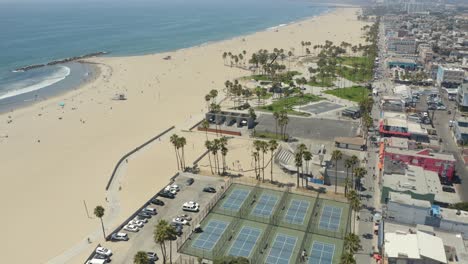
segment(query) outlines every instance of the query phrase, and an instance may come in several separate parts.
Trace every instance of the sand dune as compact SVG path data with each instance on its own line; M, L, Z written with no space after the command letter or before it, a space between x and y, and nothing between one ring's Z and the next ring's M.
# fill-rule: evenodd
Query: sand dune
M80 89L41 103L0 116L0 135L8 135L8 138L0 138L0 154L1 166L0 207L4 211L0 224L4 229L0 244L3 262L18 261L19 255L21 263L43 263L78 243L100 228L100 222L92 216L92 210L97 204L107 206L105 186L115 164L121 156L153 136L173 125L180 129L199 118L205 110L204 96L209 90L222 88L224 81L248 74L242 70L223 66L222 52L227 51L239 53L246 49L248 56L259 49L282 48L286 50L294 49L298 56L301 52L300 41L312 41L312 46L330 40L336 43L343 41L354 43L362 42L360 29L364 23L355 19L356 9L340 9L320 17L283 27L208 45L153 55L91 59L100 67L101 76ZM157 190L164 186L176 171L173 150L166 137L131 159L119 183L122 187L120 212L115 223L124 218ZM201 151L189 151L203 148L189 145L187 149L188 160L195 158ZM116 93L126 93L127 101L110 100ZM87 217L83 202L87 203L92 218ZM59 107L58 102L66 102L64 107ZM162 59L168 55L172 56L171 60Z

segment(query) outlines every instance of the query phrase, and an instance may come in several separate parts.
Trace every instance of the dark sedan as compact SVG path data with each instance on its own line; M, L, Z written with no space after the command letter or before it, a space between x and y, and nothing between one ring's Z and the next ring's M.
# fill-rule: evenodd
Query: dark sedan
M203 192L214 193L216 193L216 189L212 187L205 187L203 190Z

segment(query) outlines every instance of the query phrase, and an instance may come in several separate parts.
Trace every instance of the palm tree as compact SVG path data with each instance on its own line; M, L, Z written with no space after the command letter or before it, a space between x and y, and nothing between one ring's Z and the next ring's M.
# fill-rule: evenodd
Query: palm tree
M100 218L104 239L107 240L106 237L105 230L102 217L104 216L105 210L102 206L99 205L95 207L94 211L94 215L99 218Z
M276 140L270 140L268 146L269 144L269 148L271 156L270 162L271 168L271 182L273 182L273 156L275 151L278 147L278 144Z
M163 263L166 263L167 259L167 254L165 240L169 240L172 245L172 239L176 237L176 233L174 227L168 224L169 223L165 220L159 220L159 221L155 227L154 234L154 239L155 243L159 244L161 248L161 251L163 259ZM172 263L172 246L170 246L170 263Z
M223 176L226 172L226 166L227 168L226 161L226 157L228 152L227 143L227 138L223 136L220 140L220 148L222 157L223 167Z
M304 158L304 154L306 150L307 152L307 148L305 144L302 143L298 146L297 151L297 152L301 153L301 157L302 159ZM301 179L302 187L304 187L304 175L303 162L300 163L302 163L301 168L302 173L300 174L302 175Z
M180 147L182 151L181 160L181 167L183 171L184 171L186 167L185 164L185 153L184 148L187 143L185 137L179 137L177 140L177 145L179 149Z
M176 155L176 157L177 169L179 170L181 169L179 165L179 161L178 146L178 137L179 139L178 135L174 134L170 137L170 142L173 144Z
M207 141L208 139L207 133L210 126L209 121L205 119L204 119L201 124L202 129L206 130L205 131L206 139Z
M207 109L209 109L209 104L210 106L209 102L211 101L211 97L208 93L206 96L205 94L205 100L207 105Z
M356 165L359 161L358 157L356 155L352 155L350 158L350 161L352 165L351 168L351 174L352 178L351 182L352 184L352 188L354 188L354 166L356 166Z
M353 219L353 233L355 229L355 220L360 209L361 205L360 199L359 198L355 190L351 190L349 193L347 198L350 204L351 208L354 212L355 213L355 217Z
M264 183L265 179L265 153L269 152L268 151L268 143L264 141L261 141L260 150L261 148L262 154L262 180Z
M273 115L275 120L275 134L276 138L278 134L277 132L278 128L277 130L278 126L278 122L280 115L281 114L277 111L274 111Z
M218 152L220 149L220 140L218 139L214 139L212 145L212 153L214 157L215 163L215 168L218 175L220 175L220 167L218 157Z
M148 254L144 251L138 251L135 255L133 261L134 264L150 264L150 259L149 261Z
M309 162L312 158L312 154L311 152L307 150L308 151L304 151L303 155L304 159L306 162L306 174L310 174L309 169ZM308 181L306 177L306 187L308 187Z
M286 110L281 110L280 114L279 121L278 120L281 129L282 139L285 140L286 138L286 128L289 121L288 115Z
M208 140L205 141L205 146L208 151L209 162L210 166L211 173L214 174L211 160L211 154L210 154L212 150L212 142Z
M302 152L297 151L295 155L295 164L297 168L297 188L299 188L300 169L301 166L302 168L303 163Z
M342 159L342 155L341 151L337 150L334 150L332 153L332 158L330 159L334 160L335 164L335 195L337 192L337 187L338 183L337 174L337 162Z
M352 162L351 158L349 158L345 160L346 174L346 181L349 182L349 170L353 165L353 160ZM345 183L345 197L346 197L348 189L348 187Z
M353 233L349 233L345 236L344 241L344 248L345 250L353 255L358 252L361 248L361 243L359 236Z
M356 181L356 188L362 189L361 188L361 179L367 174L367 170L365 168L361 167L358 167L354 169L354 174Z
M348 252L343 252L341 256L340 264L356 264L356 260L354 258L353 254L352 254Z
M253 145L253 146L255 150L256 156L254 154L254 158L255 162L259 162L258 163L258 166L257 163L255 165L256 168L258 168L258 175L256 172L256 178L259 179L260 177L260 168L261 170L260 161L260 157L259 155L262 148L263 141L258 140L254 140Z
M216 102L216 98L218 94L218 91L216 89L212 89L209 93L210 96L213 100L215 104Z

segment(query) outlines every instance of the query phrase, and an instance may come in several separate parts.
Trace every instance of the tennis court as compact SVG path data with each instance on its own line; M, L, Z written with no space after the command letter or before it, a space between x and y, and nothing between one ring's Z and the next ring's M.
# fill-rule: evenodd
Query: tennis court
M304 200L292 199L290 203L289 207L284 217L284 221L288 223L297 224L303 224L310 204L309 202Z
M308 263L311 264L332 264L333 262L333 258L335 250L335 244L331 244L325 243L324 242L314 241L312 245Z
M253 250L262 231L261 229L248 226L243 226L234 242L233 243L229 251L229 255L236 256L240 256L248 258L251 254Z
M204 228L204 232L200 234L194 242L193 241L192 247L207 250L212 250L215 245L218 241L223 233L225 232L227 227L229 224L229 222L227 222L219 220L210 220Z
M242 205L249 195L250 194L250 190L244 189L236 189L231 192L222 205L222 208L225 209L233 211L239 211Z
M319 228L322 229L332 231L338 231L340 224L342 213L342 208L329 205L325 205L322 209L322 211L319 224Z
M278 196L273 194L264 193L260 196L259 200L254 208L251 212L252 215L263 217L268 217L272 215L275 207L278 201Z
M275 238L275 239L265 263L272 264L289 264L297 241L297 237L287 235L280 233L278 233Z

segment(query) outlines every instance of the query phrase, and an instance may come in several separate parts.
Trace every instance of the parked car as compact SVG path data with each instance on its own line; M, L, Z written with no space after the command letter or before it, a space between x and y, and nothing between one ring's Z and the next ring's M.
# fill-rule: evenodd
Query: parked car
M161 200L156 198L153 198L151 201L151 203L156 205L163 206L166 204Z
M102 247L97 247L95 251L98 254L110 257L111 256L113 255L112 251L109 249Z
M182 208L182 210L187 211L193 212L197 212L199 211L199 207L197 206L185 203Z
M188 221L191 221L192 219L192 217L186 214L183 214L179 215L176 217L184 219Z
M95 253L97 254L94 254L93 259L101 260L105 260L104 264L106 262L110 262L110 257L103 255L99 254Z
M177 189L172 187L173 186L168 185L170 186L165 187L164 191L170 193L174 195L177 193Z
M148 219L152 217L152 215L143 211L142 211L138 213L138 216L146 218L148 218Z
M143 217L138 215L132 220L135 221L140 221L144 223L147 223L148 221L149 220L145 217Z
M111 235L111 240L114 241L128 241L129 239L128 235L126 233L120 232L119 233L115 233Z
M147 252L148 259L153 262L157 261L159 258L155 252Z
M216 193L216 189L212 187L205 187L204 189L203 187L203 192L214 193Z
M200 206L199 205L197 202L193 201L189 201L185 203L188 204L196 206Z
M183 226L179 224L171 222L171 226L173 226L175 230L175 232L177 236L181 236L183 232ZM172 239L176 239L175 237Z
M155 215L157 214L157 210L155 208L149 207L147 207L145 208L141 211L149 214Z
M92 259L87 261L86 264L103 264L107 262L107 259L100 259L94 258Z
M144 223L141 221L130 220L128 224L136 226L140 228L144 226Z
M164 191L161 191L159 194L159 196L166 198L173 199L175 198L175 195L173 193Z
M183 225L190 225L188 221L182 218L174 218L173 217L172 222L177 223L179 223Z
M450 187L444 186L443 185L442 190L445 192L455 193L455 189Z
M126 225L122 228L127 231L134 232L138 232L139 230L139 228L137 226L129 224Z
M191 185L194 183L194 179L193 178L189 178L188 180L187 178L186 184L190 186Z

